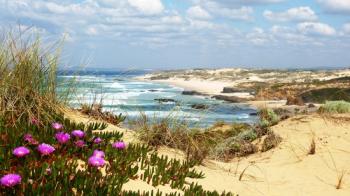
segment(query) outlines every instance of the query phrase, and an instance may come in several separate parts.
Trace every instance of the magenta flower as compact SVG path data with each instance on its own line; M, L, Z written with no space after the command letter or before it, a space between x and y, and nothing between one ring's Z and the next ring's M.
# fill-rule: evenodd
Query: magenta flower
M83 131L79 130L74 130L74 132L73 130L71 134L76 137L78 138L82 138L86 135L85 134Z
M88 164L91 166L96 167L103 167L105 163L105 160L103 158L95 156L91 156L88 160Z
M120 149L120 150L125 149L126 145L123 141L119 141L112 144L112 146L113 148Z
M81 148L85 146L85 142L83 140L79 140L73 143L76 145L76 146Z
M58 133L56 133L55 136L56 140L61 144L64 144L68 142L70 138L70 135L68 133L60 132Z
M43 143L39 145L38 148L37 148L41 155L48 155L54 152L55 150L56 149L52 146L48 144Z
M99 137L96 138L92 141L96 144L100 144L103 140Z
M55 123L52 123L52 128L58 131L58 130L62 130L63 129L63 125L57 122L53 122Z
M4 175L0 180L0 184L3 186L8 187L12 187L18 184L20 184L22 179L20 175L16 174L6 174L8 175Z
M31 151L27 148L23 146L22 146L15 148L12 153L17 157L23 157L29 154L30 152Z
M38 143L38 141L34 139L32 135L30 134L25 134L24 137L24 141L27 142L32 145L37 145Z
M99 158L104 158L105 157L105 153L102 151L98 150L94 150L93 155L91 156L101 157Z
M30 123L31 121L31 124L35 125L39 125L39 120L35 118L31 118Z

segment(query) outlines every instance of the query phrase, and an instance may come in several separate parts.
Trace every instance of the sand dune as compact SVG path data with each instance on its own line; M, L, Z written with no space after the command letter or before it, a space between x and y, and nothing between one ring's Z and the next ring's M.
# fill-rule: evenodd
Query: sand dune
M195 181L202 185L206 190L229 191L243 195L270 195L268 196L293 195L308 196L313 195L317 196L324 195L350 195L350 127L350 115L324 117L317 114L310 115L297 116L281 122L272 128L277 133L283 138L282 143L276 148L268 152L256 154L243 158L237 158L228 163L225 163L213 160L206 160L204 165L195 167L199 170L205 173L206 178ZM166 186L153 187L145 182L138 180L134 180L127 183L124 187L125 190L155 190L159 189L164 192L175 192L170 187ZM125 133L125 141L132 142L138 142L131 130L122 129L110 124L106 131L117 130ZM161 148L158 153L182 160L184 157L182 153L176 150L167 148ZM68 112L68 116L78 121L82 122L93 121L75 112ZM307 155L313 138L316 145L316 153L313 155ZM336 189L340 176L343 175L343 180L340 189Z

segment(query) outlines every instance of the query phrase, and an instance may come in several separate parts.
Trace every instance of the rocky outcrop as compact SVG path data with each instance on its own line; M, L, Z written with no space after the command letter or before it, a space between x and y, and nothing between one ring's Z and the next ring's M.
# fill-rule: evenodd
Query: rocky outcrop
M302 98L299 97L289 96L288 95L286 105L294 105L301 106L305 105L305 104Z
M205 110L209 108L209 106L204 104L194 104L190 106L194 109L202 110Z
M177 101L173 99L164 98L160 98L158 99L154 99L154 100L159 102L162 103L173 102L174 103Z
M211 97L214 98L218 100L222 100L227 101L233 103L240 103L248 101L248 99L238 97L234 96L217 95Z
M247 92L247 89L240 88L234 87L224 87L222 93L236 93Z
M206 94L196 91L183 91L182 94L185 95L198 95L203 96Z

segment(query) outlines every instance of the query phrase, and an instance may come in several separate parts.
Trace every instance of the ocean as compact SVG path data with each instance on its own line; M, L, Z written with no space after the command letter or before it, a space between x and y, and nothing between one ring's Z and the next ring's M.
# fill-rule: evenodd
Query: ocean
M67 72L59 74L59 91L63 91L67 88L66 81L72 81L75 87L74 89L75 93L69 101L70 105L75 108L79 108L82 103L90 103L102 101L104 111L109 111L117 114L121 113L127 116L127 120L132 120L140 117L141 112L145 114L153 120L165 118L170 116L174 118L188 122L192 127L208 127L218 121L223 121L228 123L239 122L252 124L257 121L257 117L249 114L256 113L256 110L245 104L239 104L229 103L204 96L181 95L184 89L170 85L153 82L135 80L134 77L144 75L146 71L110 72L111 71L95 72L89 71L83 72ZM196 104L203 104L206 108L205 110L192 108Z

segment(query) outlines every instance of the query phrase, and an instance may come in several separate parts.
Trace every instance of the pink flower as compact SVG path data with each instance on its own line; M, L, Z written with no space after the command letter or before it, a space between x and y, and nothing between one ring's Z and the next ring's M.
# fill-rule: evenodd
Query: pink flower
M31 151L27 148L23 146L22 146L15 148L12 153L17 157L23 157L29 154L30 152Z
M113 142L112 147L120 150L125 149L126 145L123 141L119 141L114 143Z
M102 151L98 150L94 150L93 155L91 156L101 157L99 158L104 158L105 157L105 153Z
M68 142L70 138L70 135L68 133L60 132L58 133L56 133L55 136L56 140L61 144L64 144Z
M92 141L96 144L100 144L103 140L99 137L96 138Z
M105 163L105 160L103 158L95 156L91 156L88 160L88 164L91 166L96 167L103 167Z
M79 140L73 143L76 145L76 146L81 148L85 146L85 142L83 140Z
M39 125L40 124L38 119L34 118L33 118L30 120L31 124L35 125Z
M25 141L32 145L37 145L38 143L38 141L34 139L32 135L30 134L25 134L24 137L24 141Z
M53 122L55 123L52 123L52 128L58 131L58 130L62 130L63 129L63 125L57 122Z
M74 132L73 130L71 134L76 137L78 138L82 138L86 135L85 134L83 131L79 130L74 130Z
M8 175L4 175L0 180L0 184L3 186L8 187L12 187L18 184L20 184L22 179L20 175L16 174L6 174Z
M43 143L39 145L38 148L37 148L41 155L48 155L54 152L55 150L56 149L52 146L48 144Z

